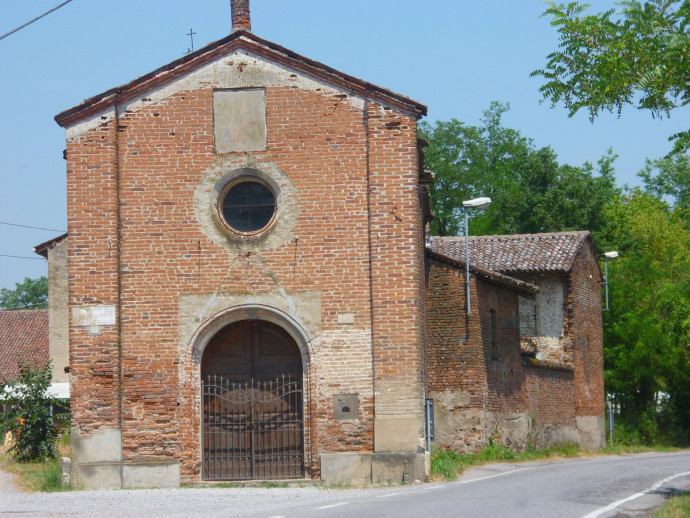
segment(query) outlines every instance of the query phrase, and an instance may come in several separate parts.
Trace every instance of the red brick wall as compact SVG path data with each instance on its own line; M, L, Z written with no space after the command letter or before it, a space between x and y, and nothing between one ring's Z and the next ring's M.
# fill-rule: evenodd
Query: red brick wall
M547 434L556 427L561 426L575 427L575 409L573 375L572 371L547 367L525 366L525 373L526 378L525 383L529 401L529 412L533 420L534 440L539 441L539 434ZM542 447L546 444L538 444Z
M484 409L486 398L486 372L487 366L483 348L481 324L479 314L476 310L468 319L466 315L466 293L465 272L453 266L429 260L426 292L427 358L427 397L435 397L447 390L466 392L470 397L466 407L472 409ZM471 303L477 304L476 291L476 282L471 282Z
M602 278L591 238L587 238L570 272L570 289L568 297L568 316L571 323L571 334L573 342L573 355L576 415L581 416L594 416L603 418L604 410L603 359L602 302L601 286Z
M373 451L374 388L372 382L372 359L376 372L377 391L383 391L376 409L383 414L422 413L422 272L419 205L417 191L416 119L370 102L366 113L340 96L322 91L283 87L266 87L267 151L247 154L251 159L273 161L295 185L300 211L293 239L281 246L239 258L210 239L201 229L195 213L193 193L205 173L218 161L214 152L212 87L180 92L121 115L119 136L120 200L118 206L114 123L109 122L67 141L70 304L118 304L118 280L121 294L121 335L123 448L125 460L171 458L181 460L183 481L198 479L200 462L199 385L190 382L199 368L179 353L179 303L181 294L294 292L309 290L321 293L321 342L309 360L306 443L308 469L317 475L319 453L338 451ZM119 428L118 393L120 389L118 326L104 327L96 337L75 326L70 330L74 423L84 434L104 428ZM360 394L359 421L333 421L332 395L347 392ZM354 312L355 324L346 328L337 324L338 311ZM121 211L121 276L117 274L118 243L117 208ZM400 389L395 397L386 396L388 387ZM372 299L374 348L371 343Z
M416 120L374 103L369 103L367 124L369 133L368 145L371 203L372 275L373 282L375 386L377 394L376 417L409 415L423 416L423 389L421 375L423 360L423 330L422 326L424 273L421 210L418 193L418 165Z
M471 288L472 314L466 316L465 272L459 268L429 259L426 298L427 354L427 396L435 400L436 431L435 446L449 447L465 451L477 451L483 447L493 431L487 423L487 415L511 413L527 413L529 405L524 370L520 362L519 335L518 292L472 277ZM495 312L495 346L492 350L490 318L491 309Z
M502 442L515 449L524 448L530 440L541 446L560 440L573 440L575 427L574 385L572 367L557 368L545 365L538 366L523 362L520 352L518 292L472 277L472 314L468 319L465 313L466 307L464 270L433 260L428 260L426 300L427 351L427 396L435 399L436 436L433 446L468 451L480 451L495 432ZM492 349L490 318L491 309L495 312L496 344Z
M480 281L479 300L482 329L484 359L487 366L487 410L496 413L510 413L525 412L527 408L527 402L522 388L524 383L524 372L521 366L520 358L519 333L518 293L486 283ZM492 354L489 320L489 313L493 309L498 321L496 327L498 332L497 345L498 353L496 358Z
M67 176L69 289L69 305L76 306L95 304L117 304L118 295L117 256L117 212L115 164L114 160L115 124L111 122L68 142ZM82 433L91 433L102 428L119 428L119 408L118 404L119 382L117 327L104 327L99 335L91 337L84 327L70 327L71 412Z

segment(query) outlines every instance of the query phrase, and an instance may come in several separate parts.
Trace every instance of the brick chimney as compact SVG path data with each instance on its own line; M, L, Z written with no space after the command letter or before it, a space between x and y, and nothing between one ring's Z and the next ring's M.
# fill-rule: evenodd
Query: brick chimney
M249 6L249 0L231 0L232 31L243 30L251 31L250 11Z

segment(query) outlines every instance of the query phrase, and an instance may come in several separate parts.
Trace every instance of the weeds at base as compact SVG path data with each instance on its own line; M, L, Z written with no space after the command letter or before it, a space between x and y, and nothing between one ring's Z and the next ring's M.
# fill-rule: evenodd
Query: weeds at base
M553 458L575 457L579 456L579 446L571 443L563 443L542 449L536 449L530 446L524 452L515 452L491 438L488 446L478 453L461 453L454 450L434 450L431 459L431 480L455 480L466 468L496 462L520 462Z
M61 470L57 459L38 463L19 463L10 457L5 452L0 458L0 467L11 474L15 475L15 482L18 488L25 491L54 492L61 492L73 490L72 488L62 486L62 479Z
M9 473L15 475L14 482L19 489L24 491L55 492L62 492L74 490L74 488L63 486L61 472L58 459L41 462L19 463L8 453L6 446L0 446L0 468ZM66 434L59 440L57 445L59 457L70 457L71 452L69 444L69 435Z
M651 518L684 518L690 516L690 492L686 492L680 495L673 496L661 507L655 510Z
M454 450L433 450L431 460L431 480L454 480L463 473L464 469L475 466L496 462L522 462L538 460L580 457L589 457L605 455L620 455L651 452L669 452L680 451L680 448L661 446L657 447L616 445L612 448L608 446L596 451L580 451L579 445L571 443L561 443L542 449L536 449L533 445L529 445L525 451L515 452L491 438L489 444L481 452L465 454Z

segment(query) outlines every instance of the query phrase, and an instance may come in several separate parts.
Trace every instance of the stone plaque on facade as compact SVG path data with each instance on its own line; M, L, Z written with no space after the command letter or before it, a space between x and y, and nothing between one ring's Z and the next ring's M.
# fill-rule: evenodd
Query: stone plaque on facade
M90 326L95 325L100 326L111 325L115 325L115 306L109 305L102 305L100 306L91 306L77 307L73 308L73 324L77 326Z
M358 419L358 394L341 394L339 395L335 395L333 399L334 411L334 420L343 420Z
M214 129L216 153L223 153L266 150L266 126L265 93L263 89L241 89L239 90L219 90L214 92L213 100L214 108Z
M354 313L350 312L339 312L337 315L339 325L353 325L354 323Z
M72 309L72 325L77 326L83 326L87 328L91 334L98 334L100 331L100 327L115 325L116 317L115 306L109 305L101 305L97 306L88 306L76 307Z

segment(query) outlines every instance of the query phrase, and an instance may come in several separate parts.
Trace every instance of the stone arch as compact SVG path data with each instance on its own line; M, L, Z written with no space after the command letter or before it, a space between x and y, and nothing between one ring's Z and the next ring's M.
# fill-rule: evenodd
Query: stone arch
M204 321L197 329L190 341L191 345L191 355L194 362L200 365L204 350L213 337L222 329L230 324L244 320L261 320L270 322L284 328L296 342L302 356L303 370L306 381L312 356L311 352L312 340L305 328L292 316L277 308L261 304L242 304L221 310Z

